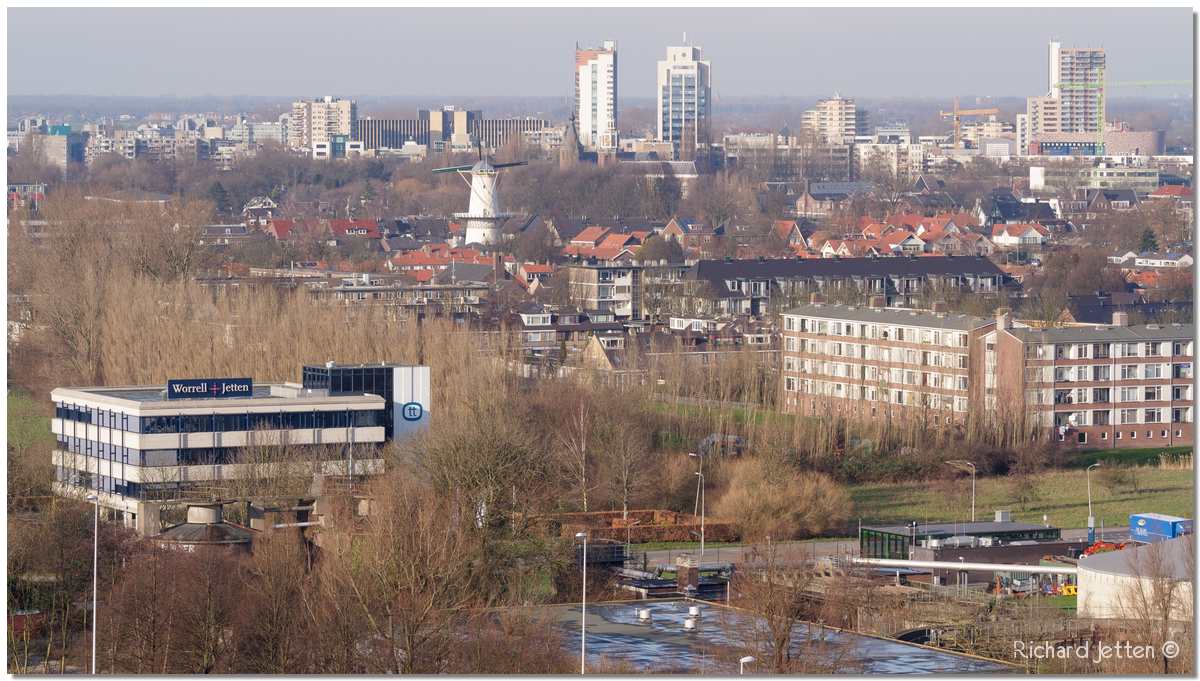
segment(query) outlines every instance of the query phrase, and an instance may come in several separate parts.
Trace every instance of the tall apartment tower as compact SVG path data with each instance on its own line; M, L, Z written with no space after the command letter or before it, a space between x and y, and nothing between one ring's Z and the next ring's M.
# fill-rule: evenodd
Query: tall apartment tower
M1105 124L1105 82L1106 58L1103 48L1062 48L1060 42L1052 41L1049 45L1047 94L1027 98L1027 130L1030 141L1043 134L1066 133L1103 133Z
M701 60L702 48L693 46L667 47L667 59L657 62L658 108L658 141L673 143L675 157L682 160L694 159L697 148L705 147L710 140L711 96L711 62Z
M314 145L331 143L334 136L344 136L348 139L353 135L357 118L357 107L355 101L326 96L321 99L297 101L293 103L291 115L288 122L288 146L297 149L312 149Z
M802 129L805 135L812 136L816 141L826 144L835 144L852 143L857 136L870 134L868 117L866 109L859 110L854 100L836 95L832 98L820 100L815 107L804 112L802 119Z
M1065 132L1103 132L1105 119L1105 103L1104 99L1106 58L1104 48L1062 48L1060 42L1052 41L1049 45L1049 80L1048 94L1060 101L1060 131Z
M617 45L615 41L604 41L600 48L580 48L577 43L575 54L575 116L580 141L587 150L614 150L618 145L618 111L617 107L618 85Z

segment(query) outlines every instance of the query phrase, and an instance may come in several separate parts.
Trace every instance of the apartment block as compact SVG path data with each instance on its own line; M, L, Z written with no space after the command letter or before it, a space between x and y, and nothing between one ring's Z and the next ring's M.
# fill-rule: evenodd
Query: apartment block
M873 296L883 296L885 306L916 306L922 301L952 292L969 292L974 295L993 295L1013 285L999 268L985 257L964 257L924 256L914 257L780 259L750 260L700 260L692 267L687 276L692 281L705 284L706 294L689 296L687 302L697 314L774 315L809 298L812 293L822 293L828 296L855 297L865 303Z
M584 147L589 150L615 150L619 141L617 100L618 92L617 46L615 41L604 41L600 48L580 48L577 44L575 54L575 114L579 137Z
M984 405L1002 415L1024 411L1030 425L1049 431L1054 439L1067 445L1094 447L1146 447L1191 445L1194 441L1193 380L1194 324L1127 326L1128 314L1117 312L1112 325L1053 328L1014 328L1000 319L985 340L985 364L995 365L996 401Z
M874 308L814 302L783 312L782 401L786 411L802 414L834 413L859 417L904 416L922 415L949 423L963 421L983 401L982 362L979 339L994 328L995 320L965 315L882 307L881 297Z
M854 142L856 137L870 135L867 112L858 108L853 99L843 98L836 95L832 98L820 100L815 107L804 112L801 125L803 133L824 144L842 144Z
M297 101L293 103L288 129L288 145L293 148L310 150L316 145L328 145L336 135L350 138L353 134L357 117L357 104L352 100L345 100L327 96L321 99Z
M611 313L617 320L636 320L641 318L643 289L642 267L626 263L609 263L598 262L573 265L567 268L571 303L584 310Z

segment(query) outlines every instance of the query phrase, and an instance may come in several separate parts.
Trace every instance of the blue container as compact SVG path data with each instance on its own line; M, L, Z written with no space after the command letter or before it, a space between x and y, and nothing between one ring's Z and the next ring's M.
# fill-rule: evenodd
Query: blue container
M1140 514L1131 514L1129 523L1131 540L1143 543L1151 543L1171 539L1193 533L1193 520L1184 518L1154 513L1142 513Z

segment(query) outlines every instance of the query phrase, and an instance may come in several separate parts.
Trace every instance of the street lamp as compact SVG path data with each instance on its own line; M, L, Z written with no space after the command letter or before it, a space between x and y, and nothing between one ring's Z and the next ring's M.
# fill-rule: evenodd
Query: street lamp
M641 525L641 519L636 519L626 524L627 536L626 548L627 560L631 543L630 539L631 535L631 530L632 526Z
M752 656L745 656L739 659L739 675L744 675L745 671L745 665L755 662L756 658Z
M696 515L699 511L701 489L699 480L694 504L694 510L693 515ZM689 452L687 456L699 459L699 470L702 474L703 468L703 453Z
M583 547L582 564L582 594L581 617L581 675L586 674L586 582L587 560L587 536L585 532L579 532L574 535L577 540L582 540Z
M971 474L971 522L975 522L976 518L975 509L975 488L976 468L975 464L969 461L961 460L950 460L945 463L961 470L962 468L969 467Z
M1088 503L1088 540L1089 546L1095 542L1095 519L1093 513L1092 498L1090 480L1090 473L1092 469L1101 466L1101 462L1097 462L1087 467L1086 471L1087 481Z
M700 491L700 517L701 521L700 536L700 560L701 568L703 563L705 550L705 501L704 478L702 471L695 474L699 477Z
M85 498L94 504L95 508L94 520L93 573L93 584L92 637L91 674L96 675L97 654L98 590L98 532L99 510L98 495L90 494Z

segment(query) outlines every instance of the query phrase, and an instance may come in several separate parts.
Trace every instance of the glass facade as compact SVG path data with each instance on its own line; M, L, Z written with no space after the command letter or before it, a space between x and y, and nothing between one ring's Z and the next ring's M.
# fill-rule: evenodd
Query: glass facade
M205 433L238 431L360 427L383 426L391 413L387 410L360 410L225 414L153 416L135 416L109 410L82 407L66 404L56 404L55 417L70 422L95 425L125 432L147 434L176 433ZM71 427L64 423L64 429Z
M378 365L374 366L332 366L309 365L302 368L302 384L305 389L328 390L330 396L366 394L373 394L385 398L385 408L379 425L383 425L385 429L385 438L390 439L394 436L393 412L392 408L394 396L394 367Z

